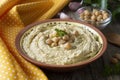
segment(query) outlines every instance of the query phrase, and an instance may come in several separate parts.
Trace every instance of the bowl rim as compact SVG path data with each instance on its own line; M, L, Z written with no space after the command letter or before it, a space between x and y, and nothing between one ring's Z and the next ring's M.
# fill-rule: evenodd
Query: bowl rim
M27 26L20 31L17 35L15 41L15 45L17 50L22 57L28 61L38 66L45 68L47 67L48 68L72 68L79 67L85 65L94 61L100 57L102 56L102 55L105 51L107 47L107 41L105 37L101 31L93 26L93 25L88 24L81 21L68 19L48 19L46 20L45 20L38 22L33 23ZM23 52L20 46L20 39L24 33L25 32L30 29L30 28L35 26L36 25L42 24L43 23L52 22L53 21L64 21L73 22L85 25L92 29L99 34L99 35L102 39L103 41L103 45L101 46L103 46L100 52L99 50L99 54L98 52L97 55L94 56L94 57L81 62L76 63L67 65L61 65L49 64L43 63L39 61L37 61L31 58L26 54Z

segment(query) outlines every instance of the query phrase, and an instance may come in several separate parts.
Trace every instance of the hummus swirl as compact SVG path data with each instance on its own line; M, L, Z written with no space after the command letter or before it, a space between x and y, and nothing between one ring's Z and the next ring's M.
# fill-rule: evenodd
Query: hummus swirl
M31 28L26 32L24 34L22 37L21 41L21 45L23 49L29 57L38 61L43 62L47 64L65 65L70 64L76 63L84 60L88 59L97 54L97 53L101 48L102 44L99 40L99 36L97 34L93 34L90 30L83 26L86 26L84 25L80 25L72 24L68 22L68 24L63 23L61 22L60 24L56 23L57 24L45 24L37 25ZM65 30L68 33L73 33L74 31L78 31L79 34L76 38L75 36L74 42L71 43L71 44L73 48L69 50L65 49L63 45L59 45L59 46L52 47L46 44L45 39L46 41L46 36L47 36L55 31L55 29Z

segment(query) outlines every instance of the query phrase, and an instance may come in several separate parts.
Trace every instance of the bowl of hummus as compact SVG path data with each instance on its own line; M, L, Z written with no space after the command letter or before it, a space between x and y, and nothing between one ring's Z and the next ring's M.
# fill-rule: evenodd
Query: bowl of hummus
M42 68L50 69L55 70L68 70L78 68L82 66L92 62L99 58L104 52L105 51L107 46L107 42L105 37L102 33L102 32L97 29L93 26L79 21L70 20L54 19L49 19L51 20L46 20L39 22L31 24L26 27L17 35L16 40L16 47L21 56L32 63L41 67Z

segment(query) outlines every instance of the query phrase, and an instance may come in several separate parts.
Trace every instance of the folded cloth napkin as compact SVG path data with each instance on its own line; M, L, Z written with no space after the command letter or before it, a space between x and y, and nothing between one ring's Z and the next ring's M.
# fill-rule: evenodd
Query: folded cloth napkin
M66 5L69 1L70 0L1 0L0 3L0 80L48 80L48 79L44 73L43 73L41 69L40 69L34 65L30 63L20 56L15 46L15 40L16 36L20 30L21 30L27 25L34 22L46 19L51 18Z

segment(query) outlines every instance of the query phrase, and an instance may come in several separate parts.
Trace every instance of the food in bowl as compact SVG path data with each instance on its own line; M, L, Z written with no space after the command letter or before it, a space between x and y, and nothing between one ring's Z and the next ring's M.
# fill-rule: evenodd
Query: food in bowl
M81 23L82 24L76 22L64 20L52 20L54 21L44 22L27 28L27 31L23 31L21 35L20 42L20 47L21 47L23 52L29 56L30 58L35 60L46 64L63 65L68 65L81 62L87 60L91 59L92 58L98 54L96 53L99 53L103 47L103 42L101 36L94 30L86 25Z
M100 29L106 28L104 27L107 26L111 21L111 17L112 15L110 11L106 9L102 9L94 7L92 7L86 6L88 7L83 7L77 10L77 13L80 20L82 21L93 25Z
M101 11L97 9L93 9L92 11L86 10L85 10L80 14L80 18L87 21L90 20L92 20L94 24L96 23L97 25L97 22L101 22L108 18L109 16L108 12L107 12L103 10L101 10ZM91 24L92 24L92 23L91 22Z

